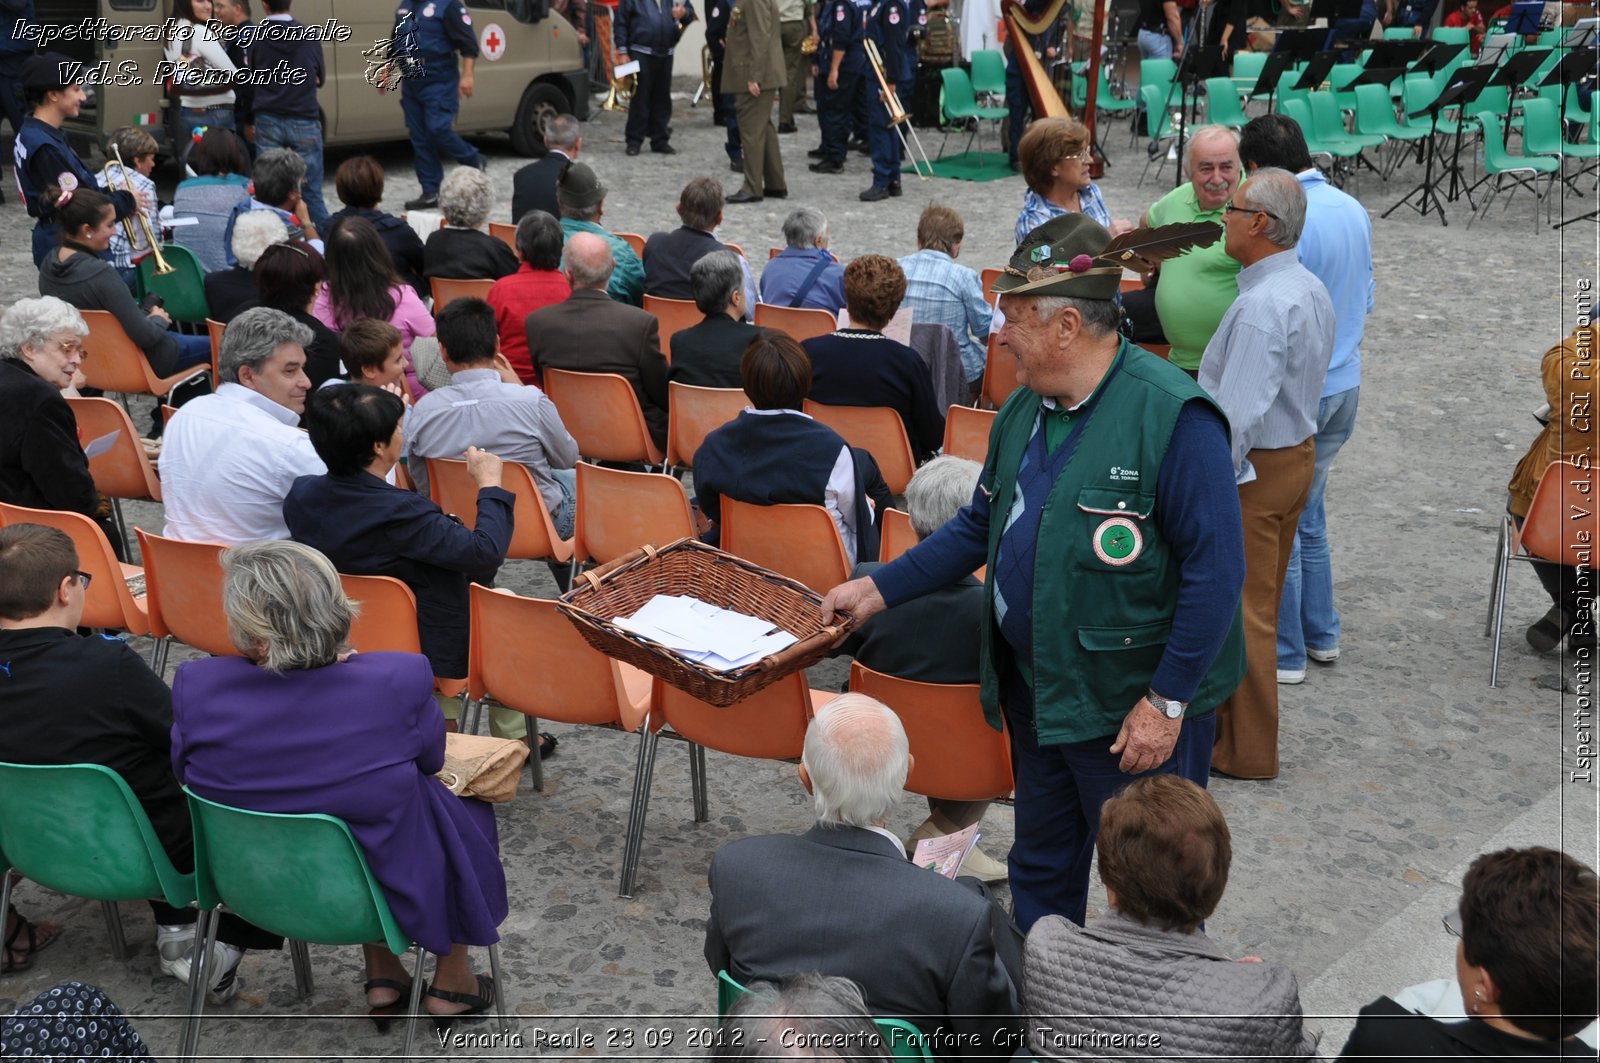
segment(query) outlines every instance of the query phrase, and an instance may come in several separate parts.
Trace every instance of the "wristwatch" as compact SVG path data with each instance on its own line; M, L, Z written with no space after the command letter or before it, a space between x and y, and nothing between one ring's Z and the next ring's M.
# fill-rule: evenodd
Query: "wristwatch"
M1146 700L1159 712L1169 719L1177 720L1183 716L1187 708L1187 703L1173 699L1164 698L1152 690L1148 690L1145 696Z

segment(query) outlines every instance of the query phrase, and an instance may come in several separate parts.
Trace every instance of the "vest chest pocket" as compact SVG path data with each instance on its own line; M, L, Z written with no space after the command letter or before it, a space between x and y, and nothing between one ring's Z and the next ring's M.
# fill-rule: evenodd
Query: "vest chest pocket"
M1094 652L1148 649L1152 647L1164 647L1170 634L1171 624L1170 618L1138 625L1111 627L1079 627L1078 632L1079 642L1084 649Z
M1082 489L1078 494L1077 508L1084 516L1088 531L1088 550L1077 553L1079 567L1101 571L1131 567L1142 569L1150 566L1136 564L1146 552L1153 529L1148 520L1154 506L1154 496L1117 488L1095 487Z

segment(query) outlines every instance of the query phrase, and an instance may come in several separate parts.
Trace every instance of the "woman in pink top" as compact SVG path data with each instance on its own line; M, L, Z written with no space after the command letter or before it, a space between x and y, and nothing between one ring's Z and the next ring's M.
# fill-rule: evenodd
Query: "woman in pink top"
M387 248L375 227L367 219L353 216L339 219L326 236L325 252L328 280L313 307L313 315L336 332L352 321L366 319L385 320L400 331L406 356L406 379L414 399L419 399L427 393L419 382L409 351L416 337L432 337L435 333L435 321L414 290L399 277Z

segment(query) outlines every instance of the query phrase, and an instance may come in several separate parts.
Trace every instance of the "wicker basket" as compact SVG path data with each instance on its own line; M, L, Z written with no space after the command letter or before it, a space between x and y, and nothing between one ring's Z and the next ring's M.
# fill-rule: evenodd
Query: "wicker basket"
M856 625L850 614L839 613L833 626L823 626L820 616L821 597L805 585L690 538L684 538L664 547L646 546L579 576L558 606L591 645L609 656L636 667L705 702L721 707L737 703L784 677L819 662L839 638ZM800 641L754 664L726 672L714 671L654 641L614 625L613 617L630 616L657 594L687 595L714 605L767 620L797 636Z

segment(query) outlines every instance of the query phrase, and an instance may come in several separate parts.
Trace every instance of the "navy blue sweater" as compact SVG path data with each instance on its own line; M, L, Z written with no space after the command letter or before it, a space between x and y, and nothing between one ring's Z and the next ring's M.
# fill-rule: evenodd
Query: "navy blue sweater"
M919 464L927 459L942 445L945 418L935 401L931 371L921 356L913 349L874 331L844 328L829 335L812 338L801 344L812 361L813 379L809 398L826 405L892 408L899 414L910 440L915 459Z
M307 72L301 84L293 84L291 78L273 78L253 88L253 114L314 120L318 119L318 89L326 79L322 44L317 40L309 38L306 26L295 20L269 16L259 23L247 54L250 67L254 70L271 70L283 63L283 69Z

